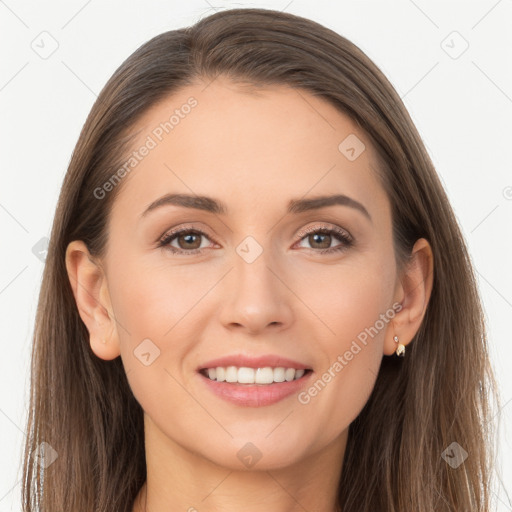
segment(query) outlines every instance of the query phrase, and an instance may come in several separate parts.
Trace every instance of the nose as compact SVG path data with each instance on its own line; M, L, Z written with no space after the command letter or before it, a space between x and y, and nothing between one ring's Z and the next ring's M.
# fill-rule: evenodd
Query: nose
M269 251L264 251L255 261L248 263L243 258L235 257L234 267L228 274L223 292L226 298L221 309L220 320L226 329L243 331L248 334L255 335L270 329L274 332L288 328L293 320L292 300L294 295L287 284L288 277L276 261L270 258Z

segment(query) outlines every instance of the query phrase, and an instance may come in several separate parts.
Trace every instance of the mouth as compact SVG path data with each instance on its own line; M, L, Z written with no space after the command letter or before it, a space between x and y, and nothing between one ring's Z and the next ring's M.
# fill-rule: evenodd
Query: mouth
M220 366L198 369L198 375L207 390L223 400L239 407L259 407L270 406L297 394L308 385L312 378L313 370L309 368L277 367L257 367L259 368L229 366L225 367Z
M302 362L277 354L271 354L251 355L239 353L228 355L202 363L196 370L204 389L225 401L240 407L256 407L269 406L291 397L304 389L313 378L314 374L313 368Z
M312 371L312 369L306 368L297 369L290 367L273 367L269 366L254 368L248 367L226 366L228 367L217 366L219 367L204 368L200 369L198 373L212 381L238 385L247 385L270 386L279 383L290 382L306 378Z

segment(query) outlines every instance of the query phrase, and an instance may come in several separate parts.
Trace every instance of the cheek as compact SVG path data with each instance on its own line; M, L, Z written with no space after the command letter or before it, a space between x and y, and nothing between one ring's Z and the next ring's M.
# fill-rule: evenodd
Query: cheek
M359 334L374 325L388 309L391 305L394 288L394 273L392 261L372 252L364 254L347 255L346 259L335 265L318 265L314 268L293 268L294 275L303 276L295 284L294 291L307 307L305 311L311 318L311 325L323 339L329 339L329 353L341 349ZM374 337L381 339L385 330L380 323L379 335Z
M199 316L201 312L201 297L210 286L206 279L201 286L190 286L190 280L179 276L179 269L161 268L161 265L146 265L139 260L138 265L131 267L129 258L125 258L122 263L112 270L109 280L109 287L120 344L121 357L130 386L134 395L145 410L156 411L162 408L161 398L165 397L176 406L185 399L181 387L176 383L184 381L182 362L187 361L199 337L195 335L202 321Z
M113 307L117 322L117 329L121 346L121 356L132 392L145 411L149 411L158 415L158 411L171 414L173 410L167 410L165 402L178 409L190 406L190 398L179 383L184 382L185 378L181 364L194 348L196 327L201 321L198 316L201 308L197 307L209 284L205 280L202 286L190 286L191 280L182 276L179 268L170 269L159 265L145 265L142 259L132 266L129 259L125 258L122 264L113 269L109 278L112 284L109 288Z
M326 426L325 434L333 438L339 433L340 428L346 428L358 415L366 403L373 389L383 355L383 344L386 330L390 328L394 313L392 309L393 277L392 263L375 257L368 256L359 260L347 261L338 267L324 267L322 276L318 272L302 283L302 293L308 290L308 305L318 317L316 321L317 341L317 352L323 363L317 373L317 378L298 401L307 408L314 408L322 425ZM322 287L317 286L320 282L329 283Z
M364 265L355 266L344 273L343 282L339 283L339 298L335 309L331 309L330 313L336 334L333 338L337 341L329 344L329 351L331 362L341 354L346 362L346 369L351 368L350 374L362 384L368 377L366 370L377 373L383 353L383 346L386 332L391 326L391 321L394 316L394 312L391 308L393 291L392 280L393 273L392 268L387 266L381 260L369 258ZM355 371L361 367L362 372Z
M162 347L172 341L175 327L182 318L189 314L205 292L206 282L201 286L191 286L193 279L192 273L185 271L187 266L170 268L161 262L145 262L144 258L125 258L122 263L113 268L109 277L109 288L115 315L122 328L117 330L122 339L126 339L128 332L131 344L148 337L154 339L157 344Z

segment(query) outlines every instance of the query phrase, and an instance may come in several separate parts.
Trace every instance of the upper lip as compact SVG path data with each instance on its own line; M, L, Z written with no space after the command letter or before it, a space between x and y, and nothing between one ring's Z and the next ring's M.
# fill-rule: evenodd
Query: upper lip
M309 366L294 360L277 355L245 356L247 355L230 355L212 360L211 360L201 365L198 369L198 371L210 368L234 366L239 367L257 368L270 367L279 367L299 369L311 369Z

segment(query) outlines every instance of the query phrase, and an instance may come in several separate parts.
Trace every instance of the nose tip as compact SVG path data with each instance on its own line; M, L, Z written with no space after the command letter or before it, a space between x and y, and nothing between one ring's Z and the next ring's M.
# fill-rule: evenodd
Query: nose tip
M263 260L249 264L243 261L225 285L229 288L226 292L226 296L231 298L223 303L220 317L223 324L227 327L246 330L248 334L255 335L268 328L275 329L289 325L293 317L289 302L289 294L287 289L265 263Z

